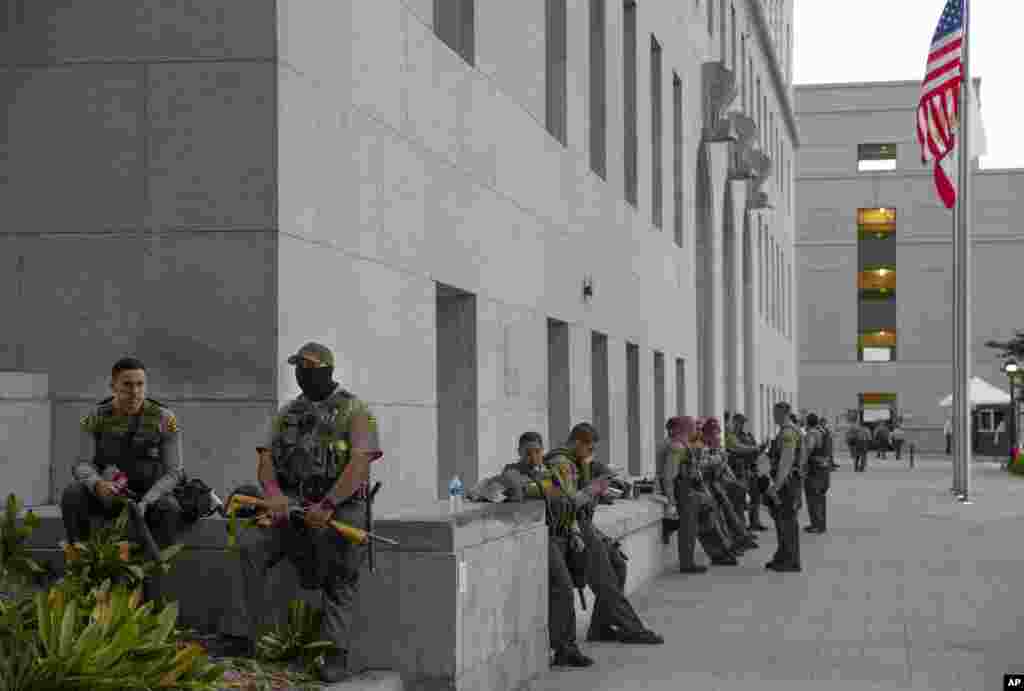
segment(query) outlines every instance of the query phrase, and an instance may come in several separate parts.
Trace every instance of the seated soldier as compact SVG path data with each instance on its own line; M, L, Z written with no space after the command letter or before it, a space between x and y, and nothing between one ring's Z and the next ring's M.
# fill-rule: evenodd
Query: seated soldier
M626 598L619 584L609 553L607 544L592 524L596 500L607 490L610 473L606 465L593 460L594 445L599 439L596 430L588 423L580 423L573 428L565 446L554 450L545 456L545 460L554 472L553 482L562 495L572 500L576 513L576 518L585 547L588 585L595 594L595 603L587 640L645 644L660 644L664 642L661 636L645 627Z
M292 365L302 394L284 405L272 420L267 447L260 447L258 475L262 488L242 487L237 492L265 496L275 522L271 527L245 530L239 538L251 651L261 631L265 612L264 589L267 572L286 556L295 566L303 588L322 590L323 616L321 638L335 644L335 649L326 655L319 676L330 684L352 677L347 658L351 642L353 609L358 592L359 572L366 554L366 546L349 543L327 525L332 519L366 530L366 501L370 462L382 456L377 443L375 421L367 405L332 380L334 361L332 352L322 344L308 343L287 360Z
M549 533L549 639L555 666L586 667L593 665L593 660L582 653L576 644L576 622L572 579L568 564L581 553L584 547L581 536L576 528L574 507L569 499L561 495L552 482L553 473L543 462L543 439L537 432L527 432L520 437L518 446L520 461L505 467L502 480L505 484L514 489L509 498L520 499L524 496L531 499L543 499L546 503L546 516Z
M133 500L157 546L162 550L172 544L178 532L181 509L172 492L183 476L183 467L177 420L173 412L146 397L146 374L144 364L136 358L126 357L118 360L112 368L111 387L112 397L102 402L88 415L81 419L79 455L73 469L74 481L61 493L61 511L68 542L84 541L90 536L91 517L114 518L124 509L127 500Z

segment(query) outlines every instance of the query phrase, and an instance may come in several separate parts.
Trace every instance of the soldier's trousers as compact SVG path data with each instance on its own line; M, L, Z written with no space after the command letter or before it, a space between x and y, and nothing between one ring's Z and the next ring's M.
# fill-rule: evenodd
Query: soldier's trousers
M238 541L241 555L241 567L245 593L245 608L250 634L254 639L270 624L265 596L266 575L286 556L296 569L303 589L321 590L323 611L322 638L334 643L340 651L348 651L353 635L352 626L353 610L358 592L360 570L367 553L367 547L350 544L329 527L319 531L309 530L299 517L293 517L284 525L267 528L251 528L241 531ZM361 500L352 500L336 508L333 518L358 528L366 528L365 503Z
M811 465L808 469L808 474L804 481L804 488L809 519L811 527L823 531L827 530L827 493L830 487L830 472L827 468Z
M726 489L733 504L734 508L741 518L746 516L749 508L748 499L747 499L749 488L748 465L742 458L730 458L729 464L737 481L728 483L727 482Z
M762 504L762 499L760 486L757 480L757 476L756 469L748 470L748 481L749 503L748 507L749 513L749 522L752 526L760 524L760 516Z
M570 548L568 539L564 537L549 536L549 638L551 650L559 651L573 647L576 643L576 621L573 583L566 561L566 554Z
M778 493L778 501L772 504L772 517L775 524L778 546L772 561L781 566L800 567L800 534L798 520L798 514L800 506L801 483L798 475L792 474Z
M595 531L591 523L583 527L582 534L585 545L587 558L587 569L586 576L587 584L594 593L595 597L592 616L588 631L588 638L598 638L611 627L616 627L621 632L635 632L646 629L619 586L618 577L612 564L606 544L599 531Z
M716 560L727 558L732 544L724 533L714 500L708 494L693 489L690 481L681 478L675 482L675 496L680 520L679 529L677 534L680 568L684 570L695 566L694 554L696 543L699 537L703 549L709 558Z
M748 535L746 524L742 518L742 514L737 512L727 485L735 486L736 483L719 484L715 483L712 490L717 501L722 518L731 538L734 542L741 540Z
M91 531L92 518L100 518L108 520L117 518L125 507L125 502L110 498L102 499L96 496L81 482L75 481L67 486L61 496L61 503L62 518L68 542L87 541ZM166 494L146 510L145 522L159 548L164 549L173 543L179 531L181 509L173 494ZM129 522L126 532L129 539L134 535L134 526Z

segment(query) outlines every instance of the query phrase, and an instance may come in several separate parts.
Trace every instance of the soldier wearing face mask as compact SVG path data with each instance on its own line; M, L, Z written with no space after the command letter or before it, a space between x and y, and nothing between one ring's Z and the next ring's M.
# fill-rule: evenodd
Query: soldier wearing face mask
M246 608L253 640L259 633L264 605L264 584L267 571L286 556L296 568L303 588L321 590L324 614L321 638L332 642L337 648L326 656L319 676L330 684L351 677L347 656L352 641L352 611L358 592L359 573L367 547L348 543L326 525L334 519L367 530L365 505L370 462L382 456L376 435L376 422L368 406L333 380L334 356L326 346L310 342L289 358L302 394L284 405L272 420L266 447L258 447L260 488L238 488L241 493L263 495L271 505L274 526L244 531L239 540L246 596ZM301 514L291 511L299 506L305 509Z

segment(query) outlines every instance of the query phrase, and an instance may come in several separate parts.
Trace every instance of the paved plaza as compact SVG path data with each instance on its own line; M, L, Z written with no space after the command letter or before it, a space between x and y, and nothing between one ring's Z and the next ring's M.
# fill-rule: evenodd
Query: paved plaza
M584 644L582 649L596 659L596 665L586 670L552 670L532 687L540 691L591 691L633 689L698 691L908 689L933 691L1002 689L1002 674L1024 671L1024 631L1017 632L1024 601L1013 585L1023 582L1024 479L1009 476L990 461L976 464L974 505L958 506L948 492L951 480L949 459L937 456L918 458L914 471L891 456L887 462L871 458L868 473L854 475L847 457L833 477L828 536L802 535L803 574L777 574L763 569L775 548L774 531L762 532L761 549L746 554L739 567L716 567L701 575L681 575L671 570L633 598L641 617L666 638L664 647Z

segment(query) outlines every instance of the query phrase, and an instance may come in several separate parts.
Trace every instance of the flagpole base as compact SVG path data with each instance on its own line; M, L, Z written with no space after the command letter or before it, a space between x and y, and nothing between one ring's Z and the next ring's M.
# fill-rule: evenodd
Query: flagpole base
M957 502L962 505L973 505L973 501L965 495L961 495L957 497Z

